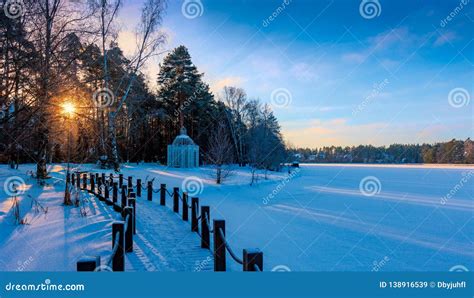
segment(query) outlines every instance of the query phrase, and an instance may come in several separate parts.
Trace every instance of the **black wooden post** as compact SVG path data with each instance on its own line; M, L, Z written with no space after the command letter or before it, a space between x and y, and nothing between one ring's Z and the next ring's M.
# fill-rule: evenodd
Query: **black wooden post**
M213 248L214 260L214 271L226 271L226 253L225 240L222 238L225 237L225 220L213 220L213 231L214 229L213 238L213 242L214 250Z
M173 210L175 213L179 213L179 189L178 187L174 187L173 190Z
M114 177L112 173L109 175L109 179L111 186L114 182Z
M161 206L165 206L166 204L166 184L161 184L160 187L160 204Z
M124 208L127 207L127 188L124 184L122 187L121 198L121 205L123 212L124 210Z
M71 178L72 186L74 186L75 182L75 173L72 173Z
M133 234L136 234L136 200L135 196L136 197L135 193L132 193L128 200L128 206L129 206L133 208Z
M78 172L76 179L76 185L79 190L80 188L81 180L81 176Z
M115 205L117 203L118 193L118 183L115 182L112 184L113 188L112 200Z
M208 224L206 218L208 219L210 218L209 216L210 210L209 206L202 206L201 209L201 248L205 248L209 249L210 247L210 233Z
M142 181L141 179L137 179L137 184L136 189L137 197L141 197L142 187Z
M147 190L147 197L148 201L152 201L153 193L153 181L148 181Z
M95 173L95 177L96 183L98 181L99 175L98 173Z
M128 188L132 188L133 190L133 181L132 183L133 177L129 176L128 177Z
M117 205L118 197L118 184L119 183L115 182L113 184L113 190L112 199L114 211L118 212L122 209Z
M125 251L128 252L132 252L133 250L133 208L131 207L125 207L124 209L124 213L123 217L125 222L126 227L125 236ZM129 217L128 222L127 221L127 217Z
M102 194L102 181L101 177L98 177L97 180L97 185L99 198L99 200Z
M84 174L83 177L83 189L86 190L87 190L87 174Z
M182 202L183 200L182 209L182 217L183 221L188 221L188 194L183 192Z
M98 256L96 257L84 258L79 260L76 264L77 268L77 271L95 271L100 265L100 256Z
M127 195L130 196L131 194L132 192L133 194L133 187L128 187Z
M124 250L124 227L125 223L122 221L118 222L114 222L112 226L112 250L116 249L115 248L114 246L118 231L118 246L116 254L113 256L112 263L112 270L115 271L124 271L125 267Z
M107 205L111 205L114 204L110 201L109 197L110 199L109 187L108 185L104 185L104 198Z
M71 180L71 175L72 174L68 173L66 175L66 183L69 184Z
M119 186L122 190L123 182L123 174L119 174Z
M262 252L257 249L250 250L248 249L244 249L243 252L243 271L263 271L263 252ZM258 269L255 268L258 267Z
M198 232L198 218L197 213L199 205L199 199L195 197L192 198L191 207L191 231L194 232Z
M91 172L90 177L90 181L91 187L90 191L93 193L95 193L95 181L94 176Z

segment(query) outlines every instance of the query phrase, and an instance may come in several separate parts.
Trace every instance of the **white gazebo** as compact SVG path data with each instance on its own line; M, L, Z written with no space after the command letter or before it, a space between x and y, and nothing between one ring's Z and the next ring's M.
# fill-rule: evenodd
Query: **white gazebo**
M199 147L194 142L187 134L187 130L183 127L180 134L175 139L172 144L173 145L168 145L168 154L167 163L169 167L184 168L191 168L199 166Z

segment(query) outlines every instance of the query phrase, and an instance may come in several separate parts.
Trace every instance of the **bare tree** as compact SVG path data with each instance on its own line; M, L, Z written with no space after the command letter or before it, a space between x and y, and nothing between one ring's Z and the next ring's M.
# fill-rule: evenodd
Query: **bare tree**
M50 159L47 152L51 151L49 122L51 121L51 113L50 109L53 95L63 83L63 75L72 64L74 59L66 63L62 63L57 57L67 42L71 34L86 35L96 33L90 31L87 22L95 12L94 8L86 4L74 3L64 0L44 0L32 1L26 1L26 6L25 10L29 13L24 17L27 21L26 27L31 34L34 46L38 52L37 72L39 76L35 78L38 86L35 91L35 99L32 105L35 111L35 118L36 128L35 132L36 138L39 142L36 154L37 170L37 177L40 179L47 177L46 163Z
M242 166L244 163L244 144L245 126L243 122L246 116L247 106L247 96L244 90L240 88L225 86L223 92L219 99L224 102L229 109L226 113L226 115L231 133L233 144L234 145L238 163Z
M118 13L123 1L121 0L97 0L100 8L100 12L99 16L100 20L100 25L101 47L103 58L103 87L105 90L109 90L109 86L110 76L108 63L108 52L107 45L111 36L117 36L113 34L112 25ZM99 160L104 167L108 159L102 157L107 155L106 142L106 119L105 121L106 114L104 110L108 108L106 106L98 105L99 127Z
M229 164L233 161L233 146L231 141L229 135L228 129L223 120L217 124L217 127L214 132L211 136L209 142L209 147L207 155L208 160L212 163L215 168L215 178L217 184L221 184L223 180L228 177L232 174L232 170Z
M147 0L144 5L142 11L141 21L136 33L137 48L135 57L131 60L130 71L128 74L128 82L124 93L121 97L116 110L109 113L109 120L108 133L111 145L111 155L113 164L115 171L120 171L120 165L116 133L116 123L117 117L127 100L131 89L138 74L148 59L156 54L159 47L164 44L166 37L164 33L159 30L162 21L162 17L166 4L166 0Z

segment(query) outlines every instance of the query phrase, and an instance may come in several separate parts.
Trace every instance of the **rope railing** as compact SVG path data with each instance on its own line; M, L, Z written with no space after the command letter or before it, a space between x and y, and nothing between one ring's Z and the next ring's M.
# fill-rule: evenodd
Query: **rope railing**
M206 221L207 225L209 228L209 233L214 233L214 229L211 230L210 228L211 226L210 221L208 217L207 213L204 213L204 220Z
M127 233L129 226L130 215L127 215L125 219L125 224L124 233Z
M222 239L227 250L233 259L238 263L243 265L243 260L237 257L237 256L233 251L226 239L223 233L222 229L219 228L218 231L219 234Z
M198 201L196 200L194 201L193 202L190 207L192 209L194 207L196 211L197 220L198 219L202 218L201 217L201 215L198 215L199 211L198 210Z
M111 255L110 255L108 260L106 263L108 267L112 267L112 263L114 258L116 255L118 251L119 246L120 232L117 231L115 235L115 240L113 244L113 249Z

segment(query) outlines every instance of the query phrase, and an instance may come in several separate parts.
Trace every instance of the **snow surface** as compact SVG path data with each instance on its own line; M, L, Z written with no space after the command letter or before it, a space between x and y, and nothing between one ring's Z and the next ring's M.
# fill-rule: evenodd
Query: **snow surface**
M87 213L86 217L81 216L80 208L62 206L64 190L64 167L57 165L50 168L51 174L50 185L37 186L36 181L21 171L10 170L3 166L0 170L0 182L2 186L8 177L21 177L25 183L25 192L20 196L21 216L27 219L27 225L15 225L11 209L12 202L3 189L0 199L0 271L74 271L78 260L100 255L104 266L111 253L112 222L122 219L119 214L92 195L81 192L86 198L85 209ZM159 206L140 198L137 202L137 234L134 238L134 252L126 255L126 271L212 271L213 265L210 251L200 248L200 237L190 232L190 226L183 223L181 219L168 208ZM31 206L32 198L37 198L44 208L48 208L47 212L37 212ZM32 170L34 166L21 166L23 171Z
M257 185L250 186L251 171L245 168L238 169L221 185L216 185L212 178L212 168L182 170L149 164L129 164L124 166L123 173L145 181L154 178L154 186L157 190L160 183L166 183L169 189L183 186L184 181L202 181L202 187L197 183L201 205L210 205L212 219L226 219L226 238L239 256L244 248L260 248L264 253L264 269L282 268L294 271L446 271L458 264L472 269L474 264L474 237L473 212L474 168L469 166L443 167L426 165L409 167L334 165L304 165L288 179L288 173L272 173L264 180L263 173ZM85 219L78 215L78 209L60 206L64 184L58 183L40 189L27 179L28 193L50 208L47 215L28 212L29 225L14 227L8 214L9 204L4 192L0 193L0 270L15 270L19 269L28 270L72 270L79 255L106 255L110 250L110 234L113 211L102 203L91 199L91 214ZM183 222L169 210L158 206L159 194L154 194L153 202L145 202L146 190L137 203L139 235L135 239L137 250L127 261L130 270L143 270L192 271L202 267L206 270L212 268L212 262L208 262L209 255L196 248L200 242L196 234L189 233L189 224ZM359 187L364 177L375 177L380 183L380 191L373 196L364 196ZM20 171L9 170L6 166L0 166L0 186L8 177L16 175L26 177L24 172L34 166L20 166ZM57 164L53 169L53 177L63 180L64 169ZM228 255L228 266L233 270L241 270L241 266L232 261ZM80 165L81 170L98 170L91 165ZM22 208L28 208L27 197L23 196ZM176 236L169 236L172 231L180 231ZM178 257L184 254L190 256L183 260ZM166 204L172 206L169 197Z

